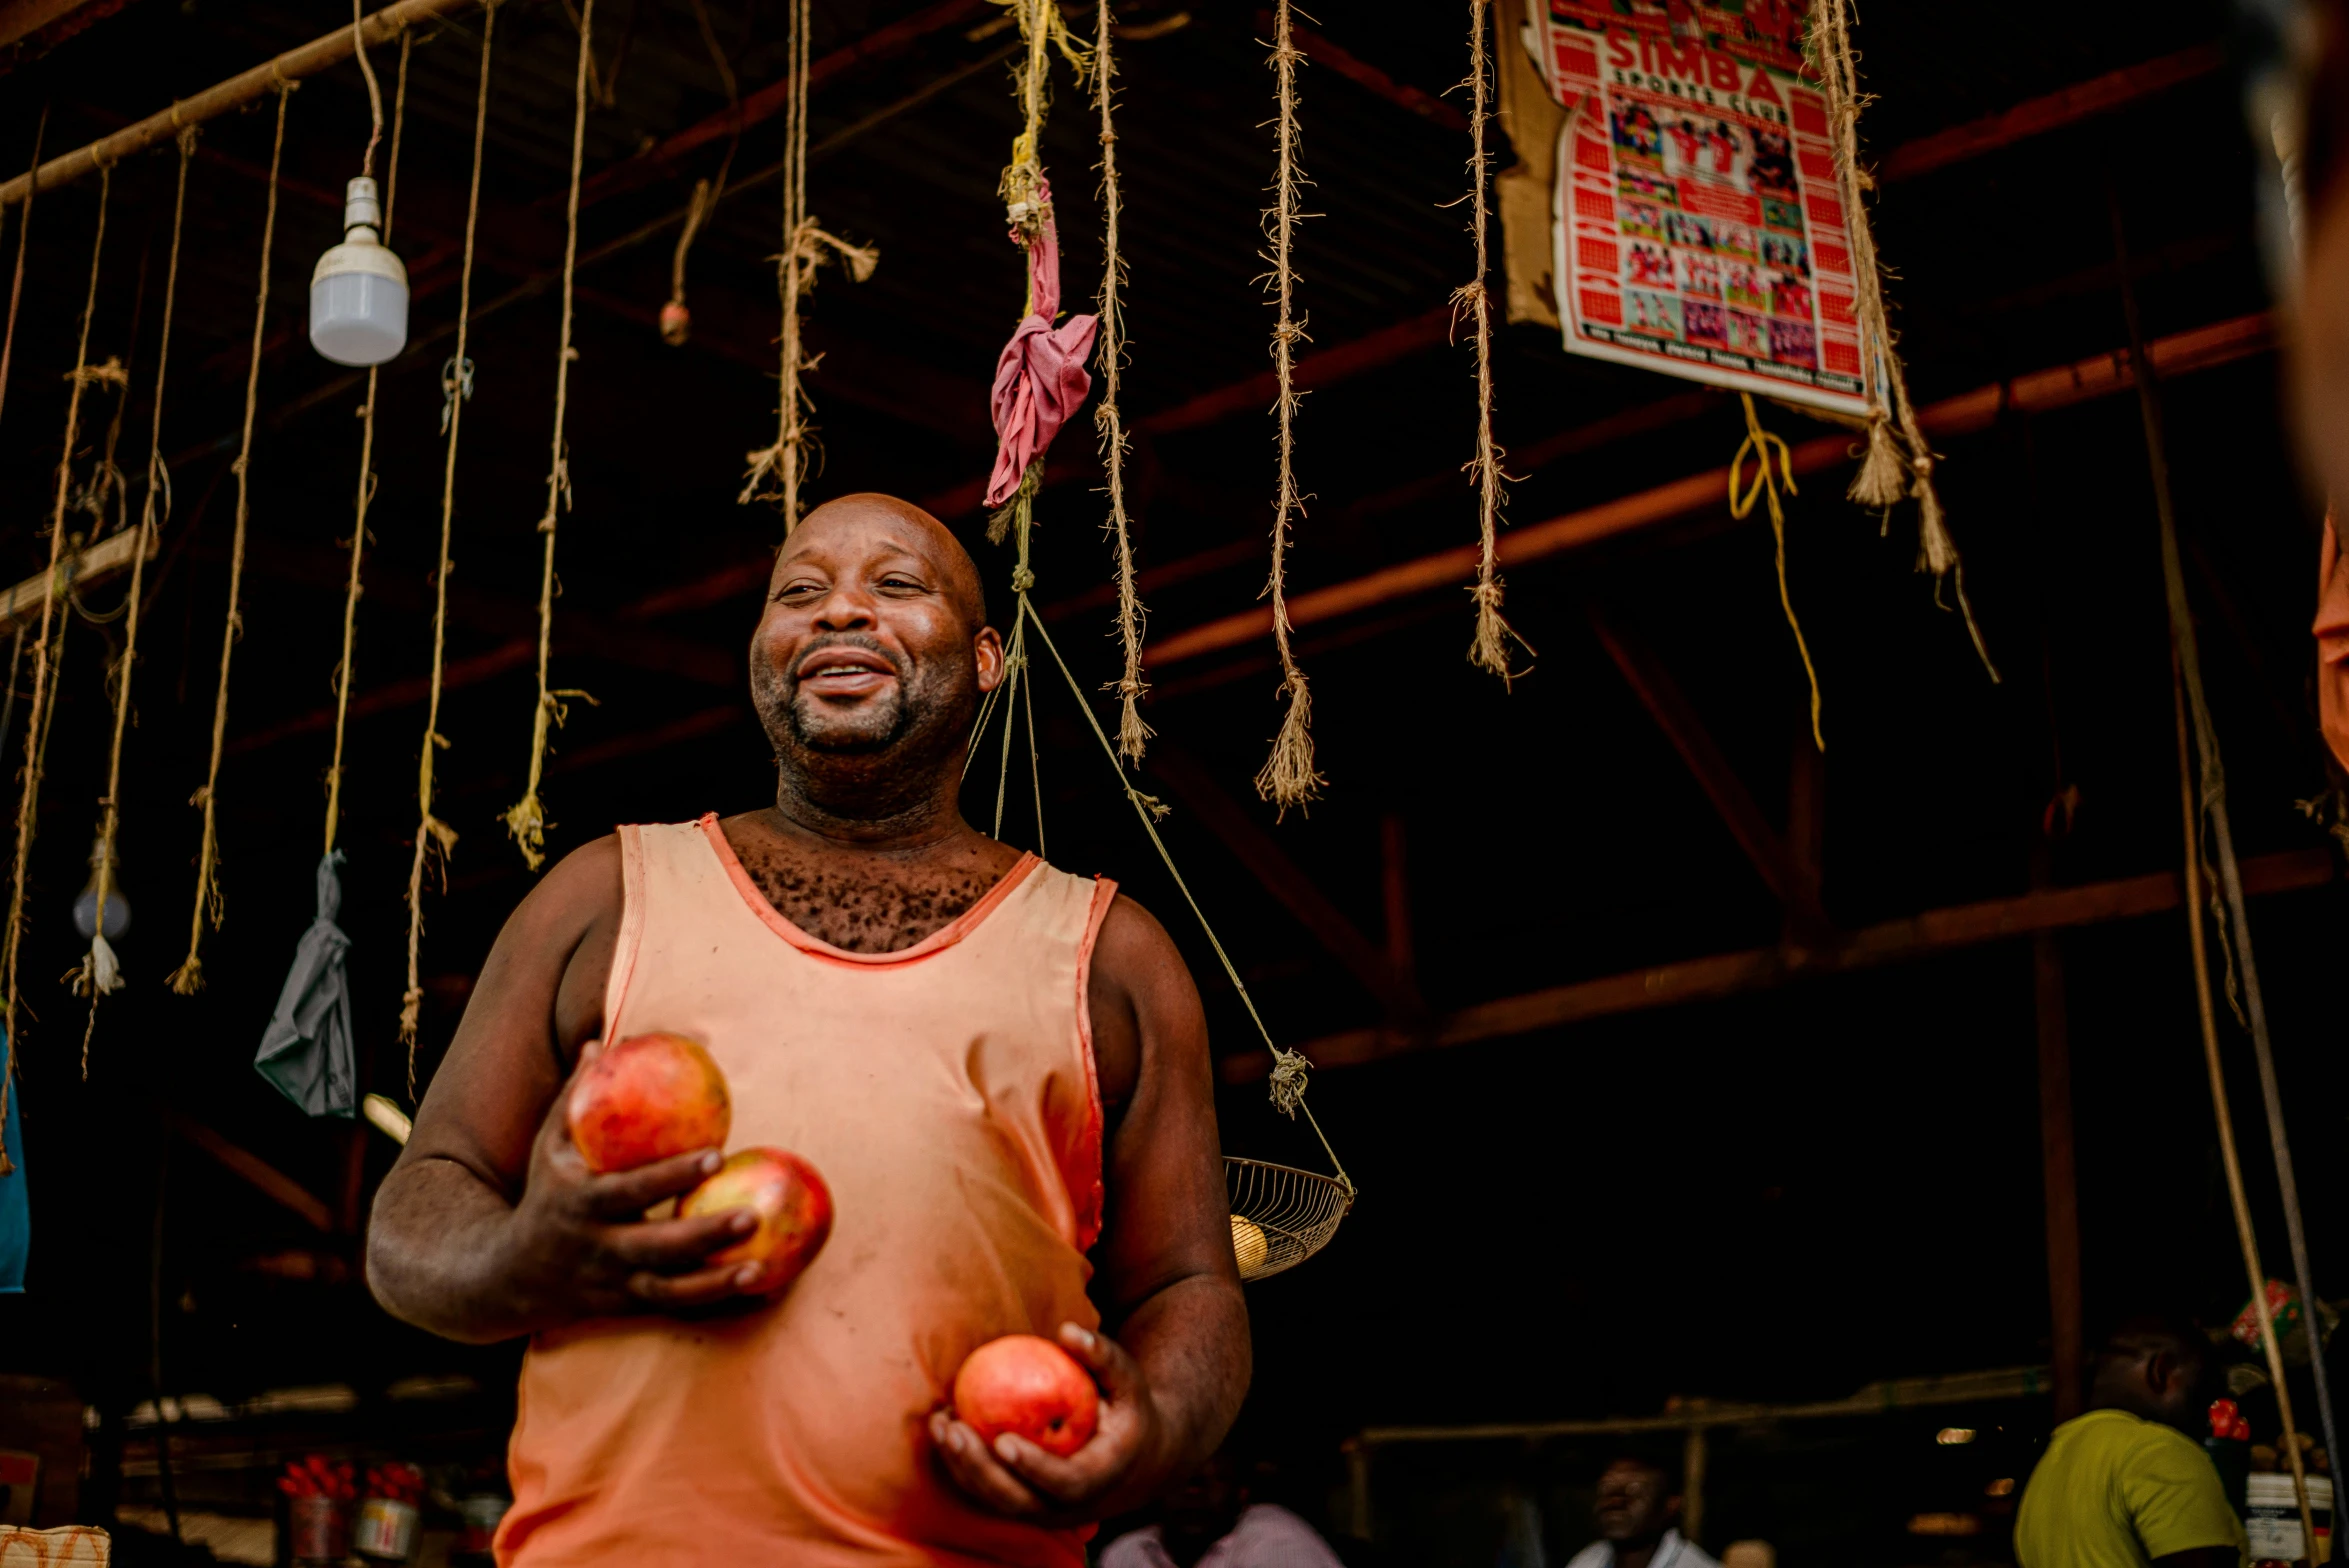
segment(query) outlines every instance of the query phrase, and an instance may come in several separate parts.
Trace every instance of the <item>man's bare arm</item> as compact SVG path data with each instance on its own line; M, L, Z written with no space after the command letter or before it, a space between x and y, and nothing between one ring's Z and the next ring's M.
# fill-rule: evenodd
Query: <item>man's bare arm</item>
M1171 940L1149 913L1121 896L1104 923L1093 959L1091 1011L1101 1092L1119 1114L1105 1158L1106 1222L1096 1253L1095 1292L1104 1309L1106 1335L1064 1326L1061 1343L1093 1370L1106 1398L1094 1441L1064 1460L1007 1434L991 1452L968 1427L941 1414L931 1424L942 1461L961 1487L1000 1513L1043 1520L1097 1519L1138 1506L1205 1460L1237 1416L1252 1371L1248 1327L1231 1240L1205 1023L1197 991Z
M396 1316L451 1339L488 1343L579 1318L714 1300L736 1291L735 1271L695 1269L703 1256L747 1230L750 1217L738 1211L699 1219L641 1223L645 1209L694 1185L718 1163L715 1151L700 1151L626 1173L591 1176L567 1137L564 1062L578 1060L601 1030L602 995L616 939L621 900L618 842L608 838L568 856L523 900L494 945L445 1061L420 1107L411 1139L377 1194L368 1242L368 1278L377 1299Z

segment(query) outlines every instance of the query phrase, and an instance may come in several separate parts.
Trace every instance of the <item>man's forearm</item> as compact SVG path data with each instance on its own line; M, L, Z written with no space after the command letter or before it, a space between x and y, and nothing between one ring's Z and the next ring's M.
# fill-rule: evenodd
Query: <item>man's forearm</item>
M1103 1515L1131 1510L1155 1498L1169 1482L1184 1478L1213 1452L1237 1417L1252 1375L1252 1354L1246 1309L1238 1287L1226 1279L1202 1273L1179 1280L1150 1296L1120 1323L1114 1337L1144 1370L1160 1421L1159 1450L1102 1506Z
M507 1261L507 1233L515 1212L505 1197L464 1166L447 1159L427 1158L396 1169L380 1188L368 1235L368 1282L379 1303L396 1317L443 1337L470 1343L489 1343L530 1333L540 1326L529 1303L516 1298Z

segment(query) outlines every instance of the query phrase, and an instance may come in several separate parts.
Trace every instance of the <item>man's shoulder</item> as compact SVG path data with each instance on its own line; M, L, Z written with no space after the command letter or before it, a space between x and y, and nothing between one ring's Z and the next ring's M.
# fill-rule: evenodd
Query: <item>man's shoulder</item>
M2128 1411L2107 1408L2090 1411L2059 1426L2051 1436L2048 1458L2066 1455L2124 1460L2185 1455L2202 1458L2201 1446L2179 1429Z
M1605 1568L1613 1561L1613 1547L1608 1541L1600 1540L1589 1544L1568 1561L1564 1568Z
M1153 1525L1127 1532L1116 1537L1101 1551L1100 1568L1157 1568L1169 1560L1161 1542L1161 1533L1158 1526Z
M1247 1507L1228 1539L1233 1544L1235 1568L1245 1568L1259 1560L1295 1565L1311 1562L1336 1565L1340 1560L1324 1538L1300 1516L1277 1504L1255 1503Z

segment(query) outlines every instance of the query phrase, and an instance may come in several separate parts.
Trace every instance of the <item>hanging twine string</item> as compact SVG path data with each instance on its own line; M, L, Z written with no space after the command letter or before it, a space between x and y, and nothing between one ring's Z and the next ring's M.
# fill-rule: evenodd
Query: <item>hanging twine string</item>
M1824 752L1819 681L1807 643L1792 604L1787 579L1785 523L1780 487L1789 495L1797 493L1787 442L1762 428L1751 394L1740 394L1748 432L1731 463L1728 478L1728 498L1732 516L1741 521L1751 515L1757 500L1765 500L1774 535L1776 574L1782 608L1804 666L1809 686L1811 727L1815 746ZM1743 465L1750 453L1758 464L1751 484L1740 488Z
M463 409L470 396L469 386L462 395L451 391L444 407L445 453L433 624L433 642L426 722L418 762L418 827L415 835L407 898L409 913L406 983L397 1032L407 1051L408 1092L412 1103L416 1097L415 1060L423 992L420 975L423 891L428 865L444 864L457 839L456 831L434 814L436 753L448 744L438 729L443 680L455 480ZM471 291L497 0L485 6L469 194L460 276L460 296L454 364L462 366L469 383L471 362L467 358Z
M807 451L813 433L808 418L813 408L801 378L818 363L804 353L800 300L815 284L817 269L826 258L837 256L856 282L868 280L879 261L878 249L855 246L827 232L807 210L808 118L807 100L812 22L809 0L791 0L787 145L784 180L784 245L777 259L782 318L777 442L747 455L748 469L737 504L768 500L782 510L787 538L801 516L800 488L807 475Z
M1149 690L1141 674L1145 615L1136 588L1134 556L1124 490L1123 468L1129 444L1119 407L1120 376L1126 352L1120 294L1127 277L1120 247L1121 194L1117 167L1113 109L1115 67L1112 52L1112 14L1109 0L1098 0L1092 77L1100 124L1102 195L1104 214L1104 266L1099 292L1099 353L1103 392L1095 417L1105 472L1118 585L1116 631L1123 653L1121 677L1109 686L1119 697L1118 753L1130 764L1139 766L1152 731L1139 714L1139 703Z
M362 177L372 178L374 171L374 157L384 131L383 103L379 84L366 50L361 11L362 0L353 0L353 48L367 88L371 113L371 133L363 151ZM405 76L408 50L407 39L403 33L402 64L400 88L404 100Z
M727 148L715 178L696 180L672 261L672 295L658 317L662 340L672 346L683 346L690 336L690 315L686 303L686 270L691 246L712 215L728 184L731 167L740 145L741 127L738 79L717 37L704 0L693 0L697 26L725 93L731 123Z
M1905 384L1905 371L1888 318L1881 267L1863 195L1875 185L1858 158L1857 122L1865 101L1857 89L1856 55L1850 40L1848 0L1811 0L1805 43L1823 84L1834 132L1839 189L1850 222L1863 372L1871 405L1868 439L1860 467L1847 494L1856 503L1887 515L1905 497L1918 501L1919 569L1950 585L1977 655L1994 684L2000 679L1966 595L1963 567L1932 478L1936 459L1924 435Z
M1265 215L1272 247L1270 283L1277 298L1277 317L1270 348L1275 368L1278 471L1267 594L1271 602L1274 637L1282 673L1280 693L1288 704L1270 756L1254 781L1260 797L1274 802L1283 816L1288 808L1308 806L1327 781L1315 770L1310 731L1310 696L1306 678L1295 658L1285 595L1285 568L1291 521L1305 510L1293 475L1293 424L1302 396L1293 383L1293 357L1297 343L1309 341L1303 321L1295 314L1293 251L1304 179L1297 162L1296 69L1304 57L1293 41L1290 0L1276 0L1272 63L1277 85L1275 206Z
M22 296L31 218L38 190L38 178L48 107L44 105L37 125L26 195L20 212L18 244L14 265L4 334L0 334L0 406L4 406L13 356L13 347Z
M362 411L362 444L342 627L341 653L335 677L336 706L332 756L328 770L323 854L333 854L338 838L348 706L354 668L356 613L362 594L362 566L368 535L368 513L379 481L371 466L380 367L370 367ZM382 242L390 244L412 43L412 34L402 33L388 173L384 194ZM368 161L370 165L376 138L381 132L379 95L371 94L378 120L369 144Z
M167 981L174 993L189 996L202 988L201 940L208 920L216 930L225 913L218 879L217 784L224 748L233 652L242 630L240 601L249 516L249 472L270 287L270 271L287 109L296 83L281 80L277 85L278 98L243 415L240 453L233 466L238 487L231 549L230 574L206 782L190 801L202 811L202 832L187 956Z
M539 794L551 730L567 718L566 697L592 698L577 690L554 691L548 685L553 607L556 590L555 562L559 515L573 504L565 436L569 371L578 354L572 343L579 204L594 0L583 0L580 18L573 142L567 200L567 235L561 290L560 341L546 504L537 526L543 537L542 581L538 609L537 692L525 794L502 818L532 871L544 864L545 808Z
M88 345L102 263L110 194L111 165L101 163L99 200L84 309L80 323L75 366L68 378L69 396L51 520L48 567L35 652L24 766L16 823L16 841L4 951L5 978L4 1061L0 1061L0 1119L4 1119L13 1077L21 996L20 965L28 890L29 853L37 824L38 794L45 752L46 720L56 689L56 667L64 626L59 614L60 576L72 458L78 446L81 400L89 378ZM0 1175L14 1170L4 1147L0 1147Z
M1514 640L1532 652L1501 614L1504 590L1497 562L1497 528L1503 503L1501 453L1492 436L1493 383L1488 248L1488 160L1486 136L1490 120L1490 68L1485 36L1486 0L1470 0L1471 173L1471 223L1476 259L1475 279L1454 292L1454 309L1471 311L1475 329L1479 402L1476 455L1466 467L1474 474L1479 494L1480 555L1478 580L1471 591L1476 609L1476 629L1468 657L1471 663L1509 683L1514 679L1507 643Z
M125 641L111 673L113 708L106 790L100 802L101 816L94 867L97 895L92 942L72 980L76 993L90 998L81 1058L82 1077L86 1081L99 999L123 985L119 962L106 937L106 916L113 893L120 815L122 758L141 623L144 564L170 511L170 481L160 442L174 317L188 172L198 132L192 125L179 133L173 224L167 266L153 400L147 480L125 607Z

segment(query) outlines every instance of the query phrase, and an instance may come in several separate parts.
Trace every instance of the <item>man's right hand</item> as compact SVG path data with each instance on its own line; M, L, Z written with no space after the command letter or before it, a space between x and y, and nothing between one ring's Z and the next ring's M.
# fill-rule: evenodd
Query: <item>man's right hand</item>
M707 1257L743 1239L757 1224L750 1210L737 1208L706 1216L647 1220L646 1211L665 1200L686 1193L719 1168L723 1158L717 1149L696 1151L626 1171L592 1174L569 1134L567 1109L577 1072L554 1098L533 1145L524 1191L506 1229L502 1273L519 1317L535 1323L697 1307L756 1292L763 1270L757 1262L710 1268ZM600 1049L594 1042L583 1048L577 1070L584 1071Z

